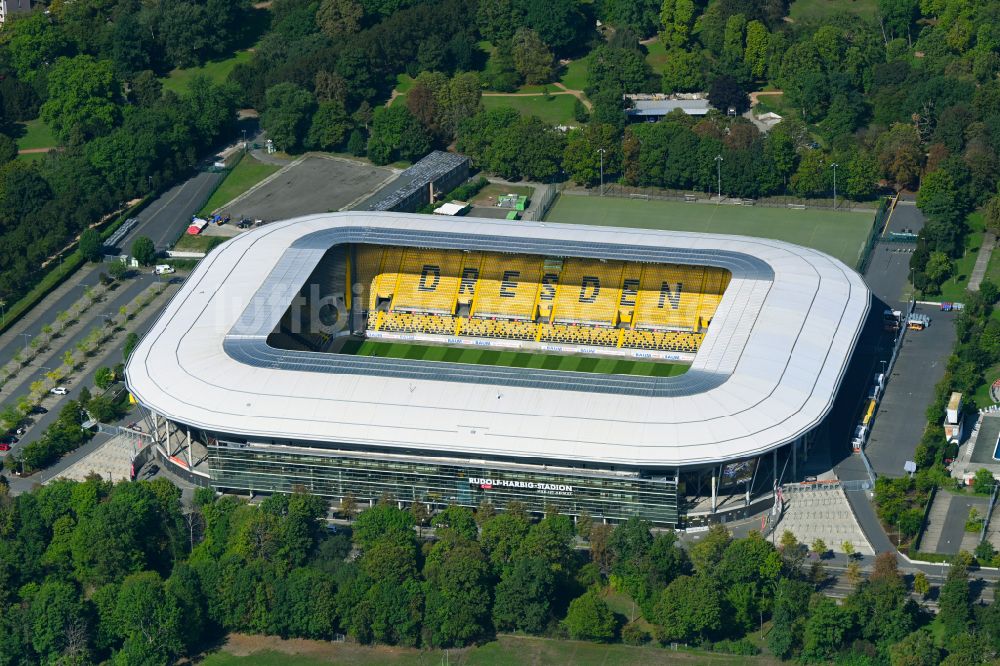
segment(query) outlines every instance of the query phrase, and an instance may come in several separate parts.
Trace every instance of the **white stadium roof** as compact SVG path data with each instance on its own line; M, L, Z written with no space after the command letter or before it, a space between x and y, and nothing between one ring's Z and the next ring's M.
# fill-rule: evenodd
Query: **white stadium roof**
M870 293L860 277L841 262L820 252L774 240L736 236L374 212L348 212L314 215L272 224L231 239L204 259L134 351L127 368L128 387L141 404L173 420L215 432L235 434L256 443L290 439L478 459L484 457L649 468L718 463L764 453L788 443L817 426L831 408L869 309ZM363 357L274 349L265 340L328 248L337 243L365 243L442 248L448 247L723 266L734 274L689 372L670 378L634 377Z

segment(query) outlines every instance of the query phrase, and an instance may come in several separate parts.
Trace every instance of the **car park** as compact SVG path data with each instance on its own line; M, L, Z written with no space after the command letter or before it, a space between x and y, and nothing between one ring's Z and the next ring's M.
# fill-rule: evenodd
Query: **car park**
M58 386L50 389L50 393L56 395L68 395L68 389L62 386Z

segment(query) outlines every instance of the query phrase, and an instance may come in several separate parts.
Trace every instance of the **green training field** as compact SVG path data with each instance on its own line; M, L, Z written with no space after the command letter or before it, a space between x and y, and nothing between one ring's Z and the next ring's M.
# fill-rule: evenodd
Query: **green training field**
M236 53L228 58L207 62L201 66L182 69L174 69L165 77L161 79L164 90L169 90L179 94L186 93L188 84L196 75L200 74L205 76L214 83L218 84L226 80L229 74L237 64L250 62L252 54L248 49Z
M477 364L496 366L611 374L667 377L684 373L688 368L687 364L630 360L601 357L564 355L471 348L460 348L426 344L392 343L367 340L362 342L349 340L341 349L341 353L365 356Z
M856 264L874 220L874 211L867 213L840 212L812 209L803 210L769 207L721 205L561 194L545 220L557 222L745 235L781 240L816 249L834 256L853 268Z

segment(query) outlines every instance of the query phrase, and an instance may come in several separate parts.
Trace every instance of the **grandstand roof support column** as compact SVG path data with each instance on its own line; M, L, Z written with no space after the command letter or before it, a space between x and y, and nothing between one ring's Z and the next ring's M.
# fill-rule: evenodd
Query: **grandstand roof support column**
M793 471L792 477L794 480L798 478L797 473L797 452L799 440L795 438L791 445L792 471Z
M711 505L713 514L717 511L717 484L716 471L717 467L713 466L711 470Z
M187 455L188 465L189 469L193 469L192 456L192 444L190 428L186 428L187 448Z

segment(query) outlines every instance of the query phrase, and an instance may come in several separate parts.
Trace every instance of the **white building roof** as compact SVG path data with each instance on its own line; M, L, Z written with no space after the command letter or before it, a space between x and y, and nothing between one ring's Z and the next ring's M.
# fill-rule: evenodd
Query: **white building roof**
M126 369L129 388L140 403L168 418L212 431L242 435L255 442L288 439L434 452L474 459L486 456L638 467L716 463L764 453L791 441L815 427L830 410L869 309L869 291L860 277L838 260L815 250L761 238L619 228L366 212L319 214L268 225L231 239L204 259L134 351ZM332 244L356 242L528 252L551 256L582 256L724 266L734 274L689 372L670 378L634 377L390 359L280 350L268 347L265 340L326 251Z

